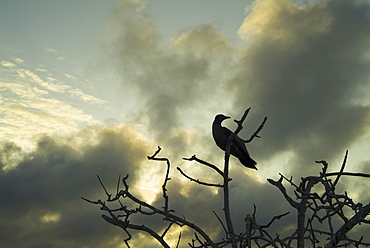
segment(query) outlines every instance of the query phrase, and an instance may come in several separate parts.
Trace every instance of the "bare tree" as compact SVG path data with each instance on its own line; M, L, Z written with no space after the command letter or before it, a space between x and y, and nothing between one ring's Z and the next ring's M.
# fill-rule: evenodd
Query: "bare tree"
M297 227L293 234L283 237L279 235L271 235L268 230L275 221L289 214L288 212L272 217L270 222L264 225L258 224L256 217L256 205L252 214L245 217L245 230L238 235L234 230L231 214L229 195L229 186L231 179L229 175L229 161L231 144L236 135L243 129L242 125L249 112L250 108L244 112L241 120L235 120L238 126L234 133L228 139L225 153L224 166L223 170L210 163L193 156L183 160L194 161L215 171L222 178L222 183L205 182L188 175L181 168L177 167L178 171L189 180L206 187L215 187L223 189L223 203L224 221L213 211L225 233L225 237L215 241L198 225L185 219L185 217L176 215L174 210L169 207L169 198L167 192L167 184L170 180L170 161L166 158L157 157L161 150L160 146L152 156L148 156L149 160L166 162L167 168L162 187L163 207L157 207L144 201L130 193L128 181L129 174L123 178L119 177L115 194L110 194L98 175L99 181L107 196L105 201L100 200L94 201L81 197L86 201L100 206L100 209L108 213L102 215L104 220L123 229L127 236L124 241L128 248L132 235L132 231L136 230L144 232L150 235L164 247L170 247L165 238L171 228L175 225L182 227L186 226L194 231L194 237L188 244L192 248L211 247L230 247L234 248L243 247L291 247L295 245L300 248L309 243L315 248L320 241L320 237L324 236L329 240L324 247L335 247L351 245L357 247L361 245L370 246L370 244L363 242L362 239L356 240L350 238L346 235L355 225L363 223L368 224L370 223L366 218L370 212L370 203L364 206L360 203L356 203L346 194L338 194L334 191L341 176L370 177L370 174L344 172L347 156L347 152L339 172L327 173L328 164L324 161L317 161L324 166L319 176L309 176L301 179L299 185L295 185L292 178L288 179L280 173L280 179L276 181L268 179L269 183L278 188L290 206L297 210ZM140 223L136 224L132 220L135 215L154 216L161 216L166 227L159 231ZM263 128L267 118L265 117L262 123L246 142L251 142ZM295 200L288 194L283 182L287 182L294 190ZM324 189L323 193L318 193L312 188L316 185L322 185ZM336 216L343 222L339 228L335 229L333 222L337 223ZM175 246L179 247L181 239L181 231ZM113 208L108 205L113 202L118 203L118 207ZM347 208L353 211L352 215L348 216ZM334 183L328 178L336 176ZM131 203L132 204L123 203L123 199ZM327 228L321 227L326 223Z
M339 172L327 173L328 163L325 161L315 161L323 165L322 172L317 176L310 176L302 178L298 186L293 182L292 178L288 179L284 175L280 174L280 179L276 181L268 179L269 183L277 187L283 195L286 200L297 212L297 227L294 233L290 236L283 239L277 239L276 241L284 245L284 247L290 247L293 240L297 240L297 247L304 247L306 239L315 247L319 243L318 236L323 234L329 242L324 246L328 248L333 247L352 245L356 247L360 245L370 246L370 243L366 243L362 242L363 237L358 240L353 240L346 235L355 225L363 223L369 224L370 220L364 219L370 214L370 203L364 206L361 202L356 204L344 191L344 194L337 194L335 191L337 184L342 176L349 176L370 178L370 174L344 172L348 154L347 150L341 168ZM288 194L283 184L283 180L287 181L294 189L295 201ZM312 188L317 185L322 186L323 190L320 194ZM342 223L336 231L333 226L334 221L338 222L338 218ZM322 224L318 229L313 225L315 221L321 224L327 223L326 229ZM328 177L336 176L334 182Z

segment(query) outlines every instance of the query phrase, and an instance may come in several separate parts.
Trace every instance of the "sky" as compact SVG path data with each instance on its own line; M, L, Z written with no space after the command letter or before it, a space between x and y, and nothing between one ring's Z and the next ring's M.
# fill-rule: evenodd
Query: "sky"
M223 232L211 210L222 215L221 192L185 180L175 168L180 167L188 174L205 181L220 182L216 174L198 164L182 160L193 155L222 167L224 154L214 143L211 132L213 117L220 113L233 117L223 123L233 131L237 128L232 119L239 119L247 108L252 107L240 136L248 139L267 115L268 120L260 134L260 138L247 145L250 154L257 162L258 172L245 168L235 158L231 159L231 209L236 229L242 231L245 215L253 213L253 204L257 205L257 218L262 223L267 223L272 216L291 211L280 192L267 182L266 178L279 179L279 172L297 181L301 176L316 175L322 170L315 160L328 160L330 171L339 171L346 149L349 155L345 171L370 173L370 28L370 5L368 1L330 0L315 0L177 1L153 0L95 1L80 0L74 1L0 1L0 199L0 247L53 247L123 247L124 234L120 229L105 222L98 207L81 200L81 196L94 200L106 198L95 175L100 176L109 190L115 191L118 175L128 175L132 191L143 199L158 206L163 205L161 191L166 165L146 159L162 146L161 156L169 158L172 166L168 186L171 207L181 216L198 223L215 237ZM346 191L354 200L366 204L370 201L369 180L363 179L343 178L338 190ZM136 232L131 247L160 247L153 239ZM276 224L272 230L288 230L295 220L293 211L284 221ZM192 238L191 231L174 227L169 233L175 238L183 230L182 247L187 247L186 238ZM363 225L351 233L355 238L370 231ZM164 227L159 220L150 219L148 223L160 229Z

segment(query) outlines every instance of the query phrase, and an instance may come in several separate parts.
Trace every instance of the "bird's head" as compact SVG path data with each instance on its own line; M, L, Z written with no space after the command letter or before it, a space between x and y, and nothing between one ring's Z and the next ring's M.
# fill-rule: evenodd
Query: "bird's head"
M216 122L220 123L224 120L230 118L229 116L226 116L222 114L217 114L219 115L216 115L214 122Z

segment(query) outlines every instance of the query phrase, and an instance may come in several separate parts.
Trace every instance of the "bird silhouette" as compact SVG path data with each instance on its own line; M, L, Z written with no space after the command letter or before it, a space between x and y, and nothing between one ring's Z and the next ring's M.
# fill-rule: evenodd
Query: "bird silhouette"
M234 156L239 159L239 161L246 167L258 170L256 166L257 162L252 159L249 154L244 142L240 137L236 136L235 137L231 144L230 153ZM216 144L220 148L225 151L227 143L228 137L234 133L227 128L222 126L221 125L222 121L231 117L229 117L222 114L218 114L215 118L212 127L212 134Z

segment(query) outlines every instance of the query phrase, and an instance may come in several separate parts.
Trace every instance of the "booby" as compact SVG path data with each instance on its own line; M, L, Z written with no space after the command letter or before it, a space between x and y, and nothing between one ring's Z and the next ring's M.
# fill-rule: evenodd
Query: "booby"
M230 153L234 156L239 159L239 161L246 167L258 170L256 166L257 162L252 159L249 154L244 142L240 137L236 136L235 137L231 144ZM234 133L227 128L222 126L221 125L222 121L231 117L229 117L222 114L218 114L215 118L212 127L212 134L216 144L220 148L225 151L227 143L228 137Z

